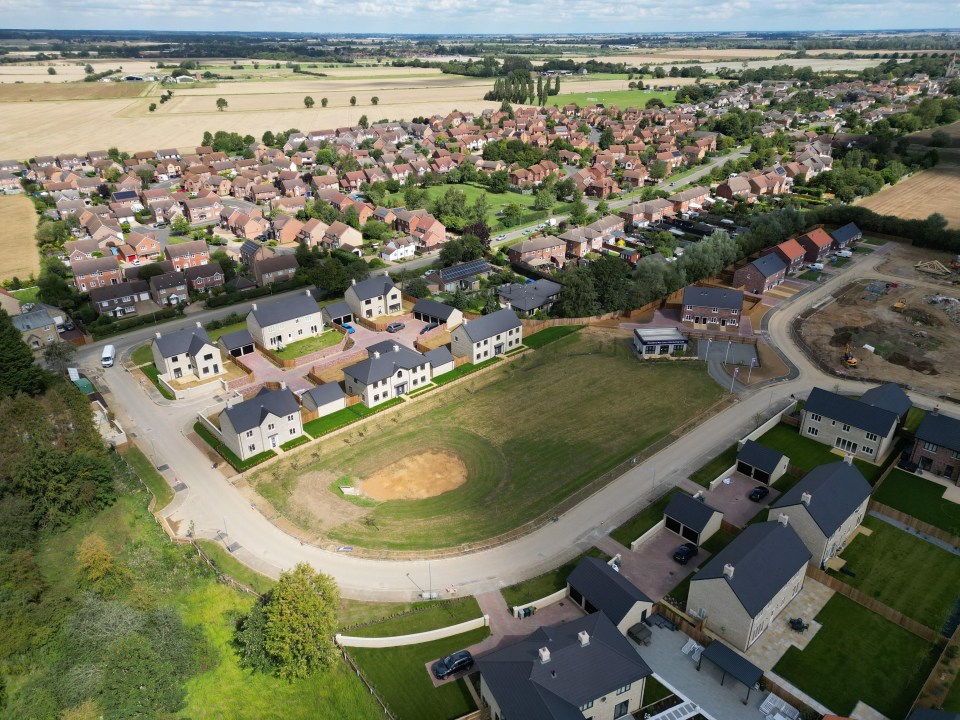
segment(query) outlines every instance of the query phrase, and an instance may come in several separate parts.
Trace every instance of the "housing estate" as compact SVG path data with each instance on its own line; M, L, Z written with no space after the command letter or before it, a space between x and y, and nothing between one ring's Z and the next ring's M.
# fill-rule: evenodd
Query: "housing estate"
M254 397L225 408L219 415L218 421L224 443L242 461L264 452L276 449L282 444L295 439L303 434L302 421L299 404L290 390L283 386L275 390L264 388Z
M943 414L937 408L925 416L917 428L910 458L921 470L960 484L960 420Z
M892 446L895 434L900 422L900 416L896 410L898 406L888 399L880 398L880 404L871 404L864 401L863 397L859 400L815 387L810 393L802 411L800 433L805 436L850 454L872 460L883 459Z
M368 358L344 369L344 384L348 395L360 395L365 405L373 407L422 387L430 382L432 377L430 363L424 355L400 344L389 341L384 341L368 347Z
M371 277L359 282L352 280L344 295L344 300L350 308L354 317L370 319L386 315L397 314L402 311L401 293L390 278L385 275Z
M751 262L735 271L733 285L742 286L749 292L756 294L767 292L780 284L786 279L787 271L787 265L777 253L769 253Z
M466 356L470 362L475 364L507 352L520 346L522 342L522 323L513 310L505 308L496 312L463 323L451 333L451 351L456 356Z
M247 317L248 328L255 341L264 348L276 349L290 343L319 335L323 332L324 326L321 312L308 289L304 294L278 300L262 306L254 303Z
M207 379L225 372L219 348L211 340L199 321L194 328L183 329L166 335L158 332L151 347L155 365L160 375L176 380L190 375L197 379Z
M682 304L682 320L685 325L717 325L723 328L738 328L743 305L743 291L722 288L693 286L689 286L684 289Z

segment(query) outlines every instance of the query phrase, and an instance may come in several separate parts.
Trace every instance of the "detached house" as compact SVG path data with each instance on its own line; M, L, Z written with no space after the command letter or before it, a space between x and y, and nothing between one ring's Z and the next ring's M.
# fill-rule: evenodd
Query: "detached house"
M210 259L208 246L205 240L196 240L174 245L167 245L165 251L167 259L171 261L175 269L180 271L193 267L198 267L208 264Z
M299 267L296 257L292 254L280 254L256 259L252 263L253 274L258 285L262 287L277 282L281 282L292 279L295 275Z
M96 288L119 284L122 280L121 273L118 262L114 256L100 258L93 258L72 263L73 279L76 288L82 293Z
M500 286L497 290L500 306L511 309L524 318L539 312L548 313L559 299L562 286L558 283L541 278L532 283L520 284L508 284Z
M951 481L960 485L960 420L940 413L938 409L934 409L925 416L916 430L914 444L910 458L922 470Z
M453 330L451 338L451 352L457 356L466 356L472 364L476 364L519 347L522 343L522 323L512 309L505 308L491 314L468 321Z
M513 263L535 265L554 264L561 268L565 264L566 250L566 242L557 237L548 235L542 237L524 240L508 249L509 260Z
M150 296L160 306L171 306L187 302L188 298L188 292L185 273L173 271L149 278Z
M344 369L344 385L348 394L361 396L365 405L372 407L420 388L431 382L431 369L429 360L420 353L394 342L386 341L368 347L368 358Z
M354 317L371 319L385 315L393 315L402 312L401 292L387 275L371 277L358 283L354 279L344 294L344 299L352 311Z
M278 300L259 307L255 302L247 318L248 329L257 343L265 348L274 349L299 340L317 336L324 331L323 319L320 310L308 289L304 294Z
M219 425L224 443L242 460L277 448L282 444L295 439L304 433L300 409L294 394L284 386L276 390L263 388L255 397L224 409L219 416Z
M136 303L150 299L149 287L146 281L140 280L133 280L128 282L96 288L90 291L90 299L94 309L98 314L119 317L136 314Z
M183 205L188 219L192 224L196 224L209 221L216 221L223 206L219 197L213 193L205 197L189 199L183 201Z
M222 268L217 261L212 261L206 265L187 268L184 272L190 290L196 292L207 292L214 288L223 286L225 282L225 277Z
M775 253L769 253L735 271L733 285L742 286L749 292L756 294L762 294L776 287L786 279L787 266L783 259Z
M192 375L195 379L207 379L225 372L219 348L212 342L207 333L198 321L195 328L185 329L165 335L158 332L152 346L154 364L161 375L174 379Z
M709 325L718 325L722 328L738 328L743 304L743 292L738 290L732 290L721 288L712 288L696 286L689 286L684 289L683 299L682 318L683 323L689 326L702 324Z
M899 414L885 402L880 405L876 405L815 387L810 393L802 411L800 433L804 436L847 453L874 461L884 458L893 445L894 435L900 423Z

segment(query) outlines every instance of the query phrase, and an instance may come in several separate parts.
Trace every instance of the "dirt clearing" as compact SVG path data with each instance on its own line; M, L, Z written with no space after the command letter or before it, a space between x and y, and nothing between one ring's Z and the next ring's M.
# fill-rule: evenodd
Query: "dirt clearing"
M366 496L376 500L390 500L421 499L443 494L464 484L467 479L467 468L463 461L453 453L438 451L431 451L408 456L375 473L361 483L359 489Z
M40 266L38 253L34 238L37 221L37 216L32 202L24 194L15 196L0 197L0 280L16 277L26 281L31 274L35 275L39 273Z
M308 519L305 524L314 531L323 532L342 523L354 521L367 514L365 509L330 492L329 487L336 478L332 473L321 471L306 472L297 478L296 487L291 496L292 506L296 515L301 521Z
M951 227L960 227L960 165L943 163L915 175L862 200L858 204L879 214L897 216L909 219L926 219L931 213L938 213L944 216Z

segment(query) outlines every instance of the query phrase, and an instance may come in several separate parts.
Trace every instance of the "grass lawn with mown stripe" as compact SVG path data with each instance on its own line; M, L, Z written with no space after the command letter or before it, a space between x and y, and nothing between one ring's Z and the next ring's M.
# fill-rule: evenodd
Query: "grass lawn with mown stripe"
M758 439L759 443L780 451L787 455L791 464L808 472L818 466L844 460L841 455L833 453L829 446L801 436L795 428L782 424L778 424ZM882 473L882 468L857 458L853 462L872 486Z
M946 487L909 473L894 468L873 495L876 501L905 513L954 535L960 535L960 505L943 498Z

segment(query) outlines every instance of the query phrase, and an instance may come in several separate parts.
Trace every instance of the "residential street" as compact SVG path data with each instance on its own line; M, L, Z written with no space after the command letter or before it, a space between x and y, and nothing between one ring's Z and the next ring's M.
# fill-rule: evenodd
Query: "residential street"
M225 530L231 543L239 543L236 557L270 576L299 562L308 562L337 579L345 596L361 599L398 600L411 598L432 579L433 590L441 592L478 593L505 586L552 568L573 557L636 512L667 487L679 483L711 457L755 427L759 418L782 408L792 394L805 396L815 384L854 390L858 382L827 377L806 360L789 339L788 323L797 313L826 296L832 289L862 276L875 276L873 269L884 257L878 251L770 312L769 337L797 366L796 378L753 390L727 411L713 417L542 529L504 546L466 556L432 561L395 562L362 559L305 545L274 526L243 497L220 472L213 469L207 457L183 436L190 431L196 412L213 402L209 399L172 403L150 401L121 363L108 370L99 369L100 343L84 347L78 357L81 365L99 375L109 391L106 398L126 430L135 433L143 450L159 465L165 464L187 488L167 511L183 536L192 522L199 537L215 537ZM233 312L244 312L249 304L205 312L163 327L167 332L198 320L204 321ZM151 337L153 328L145 328L113 340L124 360L131 347ZM930 409L936 400L911 394L916 404Z

